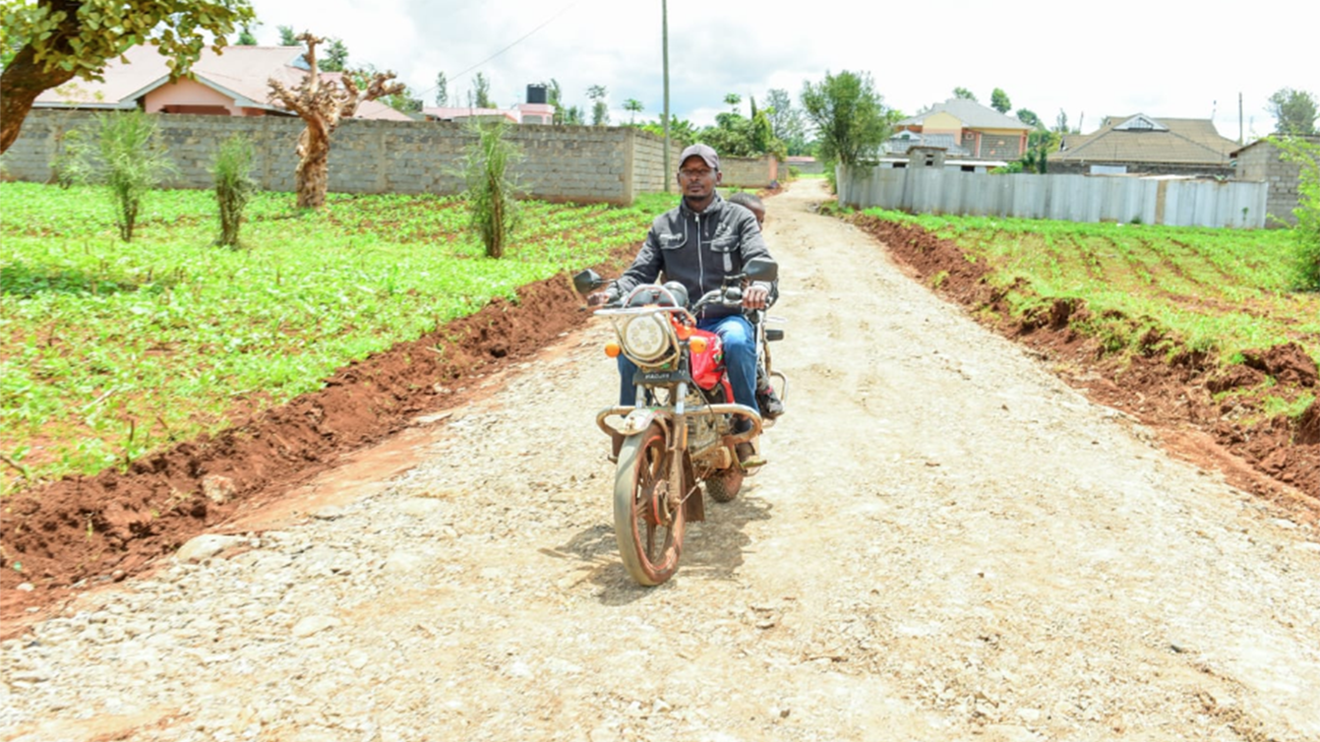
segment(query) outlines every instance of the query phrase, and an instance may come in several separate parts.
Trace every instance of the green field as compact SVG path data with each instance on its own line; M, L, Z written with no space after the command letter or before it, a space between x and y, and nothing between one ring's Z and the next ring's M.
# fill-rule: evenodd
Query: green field
M631 208L524 203L524 225L501 261L486 258L480 245L464 230L465 212L455 197L331 195L323 212L297 212L292 194L259 193L248 208L240 252L213 246L218 230L214 195L208 191L163 191L149 195L132 244L118 240L112 207L104 189L0 183L0 456L0 492L13 491L31 481L118 465L169 443L223 427L236 404L277 405L318 387L336 369L479 309L495 296L513 297L518 286L600 261L618 247L641 242L654 215L674 205L674 196L647 195Z
M1078 328L1100 338L1110 352L1134 350L1150 328L1164 335L1170 355L1184 349L1213 353L1226 363L1239 360L1241 350L1266 348L1293 340L1320 361L1320 293L1291 291L1290 263L1295 243L1289 230L1242 230L1083 223L980 217L915 216L875 209L863 213L886 220L915 224L956 242L971 261L985 262L994 269L988 280L1001 287L1022 286L1006 295L1018 315L1060 299L1082 299L1094 318Z

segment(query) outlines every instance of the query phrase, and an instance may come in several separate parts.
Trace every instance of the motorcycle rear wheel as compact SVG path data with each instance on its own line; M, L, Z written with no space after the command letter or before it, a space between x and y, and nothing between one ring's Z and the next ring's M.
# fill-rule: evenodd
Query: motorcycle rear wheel
M659 423L654 423L644 431L626 438L619 452L614 493L614 512L616 539L624 566L635 581L644 586L658 585L668 580L677 571L684 533L685 519L681 492L672 492L668 479L671 469L671 456L665 431Z

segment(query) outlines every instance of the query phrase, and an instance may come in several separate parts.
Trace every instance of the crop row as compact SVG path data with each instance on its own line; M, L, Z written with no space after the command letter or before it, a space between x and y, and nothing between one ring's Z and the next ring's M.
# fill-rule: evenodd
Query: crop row
M524 203L524 222L504 260L490 260L465 229L466 213L453 197L331 195L326 210L295 212L289 194L257 194L242 232L243 251L216 248L213 195L198 191L153 192L132 244L118 240L106 196L92 189L0 183L0 453L7 461L0 491L16 489L31 479L94 471L129 460L168 443L222 427L234 408L276 405L317 387L336 369L479 309L495 296L512 297L518 286L599 261L617 247L640 242L653 216L672 205L672 198L646 197L630 208Z
M940 236L954 240L972 260L987 261L995 269L990 280L1005 288L1025 279L1031 295L1015 297L1024 310L1042 300L1073 298L1085 300L1095 315L1110 314L1170 331L1188 348L1215 352L1228 361L1244 350L1295 341L1320 358L1320 294L1289 291L1289 264L1295 244L1287 230L1236 230L973 217L913 216L880 210L866 212L884 219L916 223Z

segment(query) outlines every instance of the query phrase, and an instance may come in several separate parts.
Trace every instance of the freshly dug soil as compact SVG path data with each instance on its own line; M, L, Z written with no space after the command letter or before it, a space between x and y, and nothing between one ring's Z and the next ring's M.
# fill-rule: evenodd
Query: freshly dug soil
M5 597L0 619L22 615L29 606L46 604L67 594L70 588L125 579L156 556L167 555L198 533L268 504L288 488L333 465L346 453L394 433L420 414L460 404L473 394L473 381L530 354L589 319L566 274L520 288L516 303L498 298L474 314L343 369L327 380L323 389L242 420L217 435L201 437L133 462L125 472L111 469L94 476L74 476L20 493L6 501L0 522L0 589ZM627 260L632 250L625 250L607 264ZM15 590L25 582L32 590Z
M1272 376L1276 383L1269 393L1279 396L1317 389L1317 365L1301 346L1292 343L1244 352L1244 362L1221 369L1212 359L1188 353L1176 355L1171 363L1157 349L1165 338L1151 334L1140 340L1145 353L1120 358L1103 352L1098 341L1078 333L1072 324L1091 316L1083 301L1056 300L1047 310L1013 318L1003 292L985 282L989 268L982 262L969 262L954 241L939 238L916 225L899 224L857 214L852 222L884 243L913 274L942 295L965 306L995 326L1003 334L1048 355L1068 383L1087 390L1093 399L1120 409L1161 431L1167 447L1199 464L1223 470L1236 485L1313 517L1320 514L1320 400L1314 401L1296 424L1283 415L1252 424L1241 422L1241 417L1259 417L1260 401L1248 393ZM1249 392L1229 402L1217 403L1212 396L1232 389Z

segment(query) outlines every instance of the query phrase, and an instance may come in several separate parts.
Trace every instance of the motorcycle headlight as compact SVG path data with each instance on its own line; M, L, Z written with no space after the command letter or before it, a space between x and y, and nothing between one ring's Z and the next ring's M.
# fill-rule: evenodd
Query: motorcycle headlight
M665 354L670 345L670 334L666 317L659 313L635 316L627 323L622 334L623 348L626 354L638 360L644 361L657 360Z

